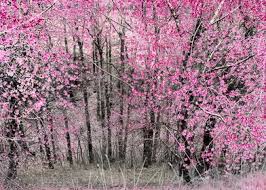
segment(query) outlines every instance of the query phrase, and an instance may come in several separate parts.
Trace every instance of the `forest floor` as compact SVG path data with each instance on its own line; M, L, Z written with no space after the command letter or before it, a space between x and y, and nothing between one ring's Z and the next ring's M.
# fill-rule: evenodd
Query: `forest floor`
M266 172L258 172L244 176L229 176L218 179L212 179L206 178L193 182L193 185L184 185L181 180L169 166L165 165L163 166L154 166L150 168L132 168L130 169L112 166L105 170L103 168L92 166L85 168L79 168L59 167L55 169L44 169L42 166L20 170L18 174L19 176L18 180L12 184L12 190L55 190L85 190L104 189L109 190L129 189L136 190L140 189L145 190L170 190L174 189L179 190L266 190ZM2 190L1 185L0 188Z

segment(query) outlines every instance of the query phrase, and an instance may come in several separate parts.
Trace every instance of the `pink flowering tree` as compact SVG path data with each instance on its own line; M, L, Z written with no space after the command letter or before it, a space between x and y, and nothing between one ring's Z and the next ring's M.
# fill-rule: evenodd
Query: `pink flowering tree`
M193 169L197 175L202 175L213 166L226 164L230 170L238 170L240 162L247 162L256 155L265 139L265 127L263 123L263 74L265 54L263 52L263 29L260 20L265 18L260 13L261 3L242 2L210 1L144 1L140 2L120 3L126 7L134 7L124 12L132 17L132 35L128 35L129 57L131 66L134 70L134 82L133 97L139 106L145 105L143 112L144 137L151 142L152 134L155 127L155 115L170 114L174 122L173 131L176 137L176 143L180 161L180 173L186 181L190 181L189 170ZM151 162L151 154L147 154L144 159L148 160L148 166ZM144 156L145 154L145 140L144 141Z
M265 68L265 35L263 23L265 19L263 2L246 0L240 1L165 0L123 1L119 0L109 1L85 1L77 0L71 1L63 0L57 1L45 0L27 1L3 0L0 4L0 100L2 137L8 144L8 151L5 158L8 162L7 180L15 178L21 154L20 147L28 154L34 156L37 150L32 151L26 142L26 128L36 134L41 153L45 153L49 168L54 168L54 164L57 159L55 137L66 141L67 159L72 167L74 163L73 148L77 143L81 149L79 134L83 129L82 118L86 127L86 146L90 163L94 163L93 146L91 124L101 126L97 130L101 135L101 157L115 158L112 142L116 137L118 149L117 157L121 161L126 159L127 142L130 129L142 129L143 161L146 168L157 160L158 144L166 138L166 144L173 144L172 154L179 167L179 173L186 182L191 182L192 174L202 177L214 168L220 169L221 173L228 172L239 173L243 164L255 163L261 168L262 152L265 148L264 102L265 84L264 80ZM90 108L95 105L88 100L93 99L90 95L95 93L96 111L91 113ZM96 115L97 121L91 121L91 115ZM63 147L66 143L58 143L59 148ZM71 112L77 119L69 118ZM74 136L78 143L71 141ZM81 106L82 112L76 110ZM115 130L116 136L111 137Z

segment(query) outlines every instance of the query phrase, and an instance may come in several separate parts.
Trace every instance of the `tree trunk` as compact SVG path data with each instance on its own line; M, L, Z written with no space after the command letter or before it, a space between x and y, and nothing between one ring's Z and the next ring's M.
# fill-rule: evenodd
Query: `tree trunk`
M71 167L73 164L73 160L71 144L71 137L70 137L68 121L67 110L66 111L63 107L64 111L63 109L64 122L66 131L65 137L67 142L67 159L69 162ZM64 38L65 48L66 53L69 53L68 44L67 36L66 25L66 21L64 18L64 36L65 34ZM76 61L77 58L76 53L76 45L74 45L73 48L73 61Z
M156 156L159 143L160 133L160 112L158 112L155 125L154 134L153 150L152 157L152 162L156 162Z
M40 131L37 120L36 123L36 125L38 137L39 149L41 157L42 159L44 151L43 148L42 143L43 145Z
M183 113L184 119L180 121L181 137L183 144L184 142L185 148L185 149L183 157L183 161L181 162L179 170L180 170L180 174L183 178L183 179L186 183L190 183L191 181L191 176L190 178L188 167L190 166L191 162L190 157L191 159L191 153L189 148L189 144L185 136L182 135L184 130L187 130L187 123L186 121L187 117L188 117L186 108L182 108L184 109L182 115Z
M119 80L118 84L119 88L120 96L120 110L119 119L120 127L118 131L118 144L119 158L121 161L124 160L125 156L125 152L123 150L123 138L124 122L124 118L123 120L124 114L124 86L123 82ZM125 30L123 27L121 33L119 33L120 41L120 58L121 64L119 73L119 77L122 78L125 71Z
M48 162L48 166L50 169L54 169L53 163L51 157L51 152L49 144L49 141L47 133L45 129L44 122L43 118L40 119L40 124L42 128L42 130L44 133L44 145L46 156Z
M106 103L107 121L107 129L108 131L107 142L108 156L109 160L112 160L112 138L111 123L110 119L111 115L111 107L112 103L111 102L112 84L112 78L111 73L112 75L111 62L111 42L106 40L106 57L107 67L107 71L109 74L108 83L106 83L105 87Z
M91 130L90 117L88 107L88 97L87 90L84 86L83 89L83 95L85 106L85 114L87 130L87 142L89 158L89 162L92 163L93 163L94 160L93 149L92 139Z
M106 125L105 110L106 112L105 102L104 97L105 99L105 89L104 72L104 68L103 64L104 64L103 52L103 48L101 42L101 38L100 34L98 34L96 40L96 44L99 55L100 70L99 89L99 105L97 106L100 106L100 119L102 130L102 152L103 160L105 159L107 146L106 137Z
M48 166L50 169L54 169L53 163L51 157L51 151L50 149L48 136L45 131L44 138L44 143L46 154L46 155L48 162Z
M152 159L153 141L153 129L155 122L155 115L154 111L150 111L150 124L152 125L144 127L144 142L143 155L144 167L149 167L152 163Z
M79 57L81 62L82 70L82 84L83 98L85 106L84 108L85 116L87 131L87 142L89 158L89 162L92 163L93 163L94 159L93 150L92 138L91 131L91 127L89 110L88 99L88 95L86 83L87 83L86 70L86 66L84 62L83 44L80 40L81 39L78 39L79 53L80 54Z
M54 162L55 164L57 160L57 156L55 143L54 132L53 119L51 115L49 116L50 130L50 134L52 146L53 158L54 158Z
M84 166L85 163L83 155L83 151L80 139L80 137L78 137L78 148L76 149L80 150L80 154L81 162ZM77 155L78 155L79 150L78 152L77 150ZM77 157L78 157L79 156L77 156Z
M202 157L204 153L211 151L211 150L213 147L213 139L211 135L211 132L214 127L216 122L215 118L212 117L208 119L205 126L203 138L203 144L201 150L201 157L199 158L199 162L197 164L197 169L199 173L199 174L203 174L206 171L210 169L210 160L207 161L206 158L204 158ZM196 174L198 174L197 172Z
M17 158L18 154L17 145L13 138L15 138L17 130L17 123L15 119L11 119L7 124L8 125L7 130L6 136L8 140L9 147L8 160L9 160L8 169L6 177L6 180L11 180L16 178L17 176Z
M73 166L73 159L72 152L71 143L71 139L69 131L69 126L68 121L67 112L66 110L63 111L64 113L63 112L64 116L64 121L65 125L66 133L65 137L67 142L67 159L69 162L70 166Z
M128 136L128 132L130 120L130 114L131 106L129 102L127 112L127 120L125 128L125 135L123 145L124 159L123 157L124 161L126 158L127 146Z
M152 163L152 144L153 130L151 128L147 127L146 126L143 130L144 134L144 142L143 155L144 167L149 167Z
M35 152L31 152L28 145L25 140L25 132L24 127L22 122L20 122L19 125L18 131L20 138L21 139L17 141L20 146L21 147L23 151L25 151L31 155L31 156L35 156Z

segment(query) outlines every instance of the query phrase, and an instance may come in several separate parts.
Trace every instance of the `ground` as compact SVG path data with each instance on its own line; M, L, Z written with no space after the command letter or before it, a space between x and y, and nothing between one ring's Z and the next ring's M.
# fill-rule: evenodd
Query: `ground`
M105 169L100 167L88 166L86 168L77 166L73 168L58 166L53 170L36 165L37 166L20 169L18 174L19 179L11 183L12 189L39 190L72 190L107 189L117 190L122 189L132 189L136 190L140 189L147 190L157 190L161 189L170 190L215 190L266 190L266 173L262 171L248 174L249 175L235 176L229 175L213 179L209 178L198 179L194 181L192 185L184 185L182 181L168 165L162 164L147 168L140 167L136 168L126 168L115 165Z

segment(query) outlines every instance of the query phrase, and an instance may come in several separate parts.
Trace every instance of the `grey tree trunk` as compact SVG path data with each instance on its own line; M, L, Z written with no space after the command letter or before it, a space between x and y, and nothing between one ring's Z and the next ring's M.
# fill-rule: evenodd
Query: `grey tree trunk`
M47 131L45 129L44 120L42 117L40 120L40 125L41 123L42 130L44 134L44 145L46 156L48 162L48 166L50 169L54 169L54 168L51 156L51 151L49 143L49 138L47 134Z
M6 136L8 140L9 149L8 158L9 163L8 164L8 169L6 177L6 180L11 180L16 178L17 176L17 160L18 154L16 142L11 138L15 138L17 130L17 124L15 119L11 119L7 124L7 131Z
M91 129L90 116L89 109L88 96L87 85L86 68L87 68L84 61L83 44L80 39L78 39L79 55L79 60L81 61L82 71L82 85L83 99L85 106L84 108L85 116L87 131L87 142L89 158L89 162L92 163L93 163L94 159L93 150L92 138Z
M127 148L128 138L128 134L130 119L130 114L131 106L129 103L127 110L127 119L125 129L125 133L123 145L124 159L126 159Z
M123 139L124 121L124 95L125 91L123 82L120 80L119 81L118 83L120 95L120 106L119 111L120 109L119 120L120 126L118 130L118 150L119 160L124 161L125 157L125 153L123 150ZM123 75L125 71L125 30L123 26L121 34L120 32L119 34L120 40L120 58L121 64L119 74L120 79L124 76Z
M155 125L154 134L153 150L152 157L152 162L156 162L156 156L158 148L160 135L160 112L158 112Z
M111 58L111 42L110 40L106 40L106 53L107 71L109 74L108 82L105 85L105 92L106 104L107 122L107 127L108 133L107 138L107 142L108 156L109 160L112 160L112 139L111 122L110 120L111 116L111 108L112 102L111 102L112 84L112 79Z
M64 117L64 121L66 132L65 139L66 137L67 145L67 159L69 162L70 166L73 166L73 158L71 144L71 139L70 134L68 130L69 130L69 126L68 122L67 111L65 110L63 111Z
M153 130L155 123L155 113L152 111L151 110L149 114L150 118L150 125L143 128L144 138L143 147L144 145L143 151L143 155L144 167L149 167L152 163L152 159L153 141Z
M191 159L191 153L190 151L188 142L185 136L181 135L181 139L185 146L185 151L184 153L182 162L180 163L180 167L179 169L180 173L179 173L183 178L186 183L190 183L191 182L191 178L189 174L189 170L186 168L190 166L191 162L190 157ZM186 108L183 108L183 110L182 114L184 117L185 118L179 121L179 125L178 127L181 134L183 134L183 131L187 129L187 123L186 121L187 117L188 117Z
M50 134L52 146L52 149L54 162L55 164L57 160L57 155L55 143L54 132L53 120L52 116L49 116L50 130Z
M216 119L211 117L211 118L208 119L205 125L203 137L203 144L201 150L200 159L199 157L199 162L197 164L197 169L199 173L196 173L196 175L199 175L210 169L210 160L208 161L202 157L202 154L206 152L209 152L213 147L213 139L211 135L211 132L215 125L216 121Z

